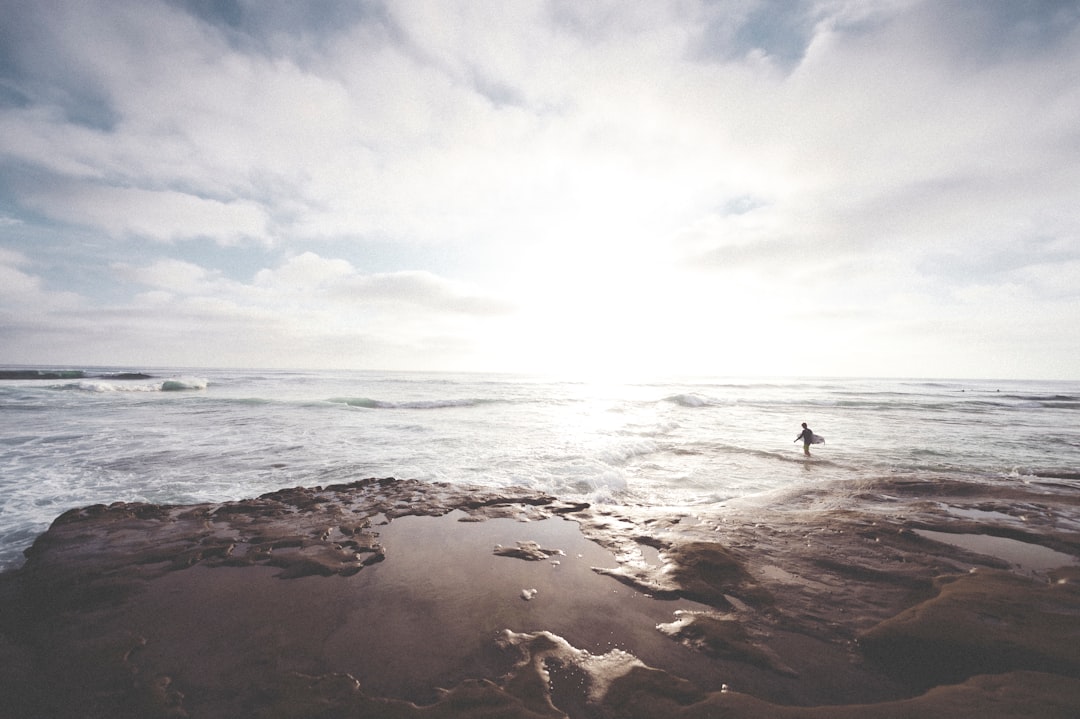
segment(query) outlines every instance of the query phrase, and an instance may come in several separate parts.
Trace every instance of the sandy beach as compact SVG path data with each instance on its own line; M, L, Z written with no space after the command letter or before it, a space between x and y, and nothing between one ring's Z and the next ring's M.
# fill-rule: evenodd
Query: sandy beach
M10 717L988 717L1074 717L1080 710L1080 528L1071 520L1080 498L1061 487L1015 482L993 486L908 478L816 487L778 512L763 497L705 512L663 507L594 507L528 491L491 490L390 479L281 491L243 502L182 506L127 504L90 507L65 513L31 548L24 568L0 576L0 685Z

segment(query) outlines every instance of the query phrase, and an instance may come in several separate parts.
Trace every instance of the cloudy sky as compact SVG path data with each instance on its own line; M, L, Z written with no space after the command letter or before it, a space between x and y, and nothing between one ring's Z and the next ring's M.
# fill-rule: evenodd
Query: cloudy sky
M1071 0L766 0L584 1L0 0L0 364L538 371L590 375L834 375L1080 379L1080 6Z

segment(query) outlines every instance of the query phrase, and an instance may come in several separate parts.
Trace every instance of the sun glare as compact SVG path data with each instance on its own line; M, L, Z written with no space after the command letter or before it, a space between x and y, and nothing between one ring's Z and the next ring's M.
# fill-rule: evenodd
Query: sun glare
M593 243L584 242L573 252L552 252L520 271L513 290L521 310L501 334L508 364L529 371L589 380L612 379L633 381L684 374L704 375L773 373L796 362L798 344L805 340L803 329L788 320L789 298L756 290L753 282L709 275L635 252L614 253Z

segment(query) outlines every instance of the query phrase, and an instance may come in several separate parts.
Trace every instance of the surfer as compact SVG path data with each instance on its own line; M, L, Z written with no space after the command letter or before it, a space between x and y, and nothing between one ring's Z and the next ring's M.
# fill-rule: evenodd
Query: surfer
M795 441L803 440L804 446L804 455L810 457L810 448L814 435L811 429L807 425L804 421L802 424L802 431L795 439Z

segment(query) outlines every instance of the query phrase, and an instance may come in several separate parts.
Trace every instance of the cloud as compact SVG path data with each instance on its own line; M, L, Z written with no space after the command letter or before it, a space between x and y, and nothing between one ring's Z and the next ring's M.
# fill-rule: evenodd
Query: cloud
M114 237L133 236L166 242L195 237L211 237L225 244L265 237L267 218L261 206L245 201L224 202L175 191L160 191L82 183L64 183L60 182L28 192L23 197L24 206L37 210L48 217L67 223L97 228Z
M117 274L127 280L161 290L183 294L193 294L204 290L209 286L207 280L213 273L192 263L171 259L164 259L144 267L135 267L122 263L118 263L112 267Z
M0 314L5 314L10 318L36 316L49 311L67 309L78 304L79 299L74 293L65 291L51 292L45 288L39 276L33 274L35 264L33 260L20 252L0 247L0 297L3 301Z
M436 313L452 312L479 316L504 314L512 311L512 305L506 301L483 293L460 282L451 281L429 272L417 271L365 274L358 272L347 261L323 259L310 251L289 259L277 269L260 271L255 279L255 286L278 293L317 293L325 301L334 301L360 306L390 306L400 308L422 308L425 312Z
M69 293L49 293L36 276L18 269L31 263L22 254L0 250L0 292L9 311L0 313L0 335L10 339L28 361L47 362L58 357L77 356L82 361L133 363L146 362L157 365L257 365L271 355L288 366L420 366L427 353L438 351L443 358L475 358L484 323L513 310L506 301L431 273L415 272L363 274L346 261L304 253L257 272L249 283L228 279L219 272L187 261L164 258L146 264L114 263L112 272L126 283L142 289L124 303L90 308Z
M506 314L512 311L513 306L507 301L485 295L460 283L448 281L429 272L419 271L385 273L354 278L340 287L336 295L353 301L403 303L420 306L435 311L448 311L480 316Z
M818 20L802 61L764 93L746 95L752 106L735 105L716 116L718 127L738 126L752 156L777 162L767 166L759 190L768 203L743 217L717 212L682 233L689 262L725 272L741 267L787 276L800 265L815 264L825 255L856 261L878 273L884 289L931 269L935 281L962 279L970 266L1009 262L1012 269L1054 261L1054 253L1039 237L1075 238L1080 230L1076 213L1061 213L1080 177L1076 161L1080 136L1071 118L1080 108L1080 92L1068 77L1080 69L1080 37L1075 8L1059 3L1044 15L1017 16L1016 5L902 3L868 17L852 18L841 13ZM955 256L956 261L939 266L930 257ZM894 264L879 271L883 257Z
M296 337L336 358L399 360L409 351L429 351L432 366L499 354L508 366L571 359L755 370L785 346L762 328L784 327L784 339L816 346L806 371L849 371L852 346L872 373L906 372L903 355L939 326L978 328L984 348L1002 345L977 305L995 293L1028 312L1050 311L1058 325L1080 319L1075 279L1080 218L1073 195L1080 184L1080 12L1073 3L773 1L440 3L322 2L312 4L119 0L106 3L13 4L0 33L0 243L26 260L0 262L20 296L46 298L76 276L81 300L120 326L144 327L172 301L172 321L189 312L190 329L213 319L227 348L230 322L281 347ZM956 347L955 366L974 372L979 354ZM1038 335L1011 323L1006 328L1037 354ZM1040 325L1046 346L1064 352L1049 325ZM724 317L724 332L705 334L717 311ZM677 358L650 345L689 346Z
M266 269L259 272L255 281L259 286L275 288L299 288L305 290L316 289L329 283L333 284L355 275L356 271L349 262L339 259L325 259L311 252L306 252L298 256L290 258L275 270Z
M0 255L0 295L13 302L25 301L23 298L37 295L40 290L40 284L37 279L17 269L7 262Z
M219 351L232 356L249 354L251 346L297 363L299 358L348 367L363 358L380 357L396 366L408 366L433 344L443 347L455 345L459 354L475 351L476 337L487 317L503 315L511 310L506 302L427 272L362 274L344 260L324 258L309 252L288 259L277 267L260 270L249 283L233 281L192 263L164 260L140 267L121 265L115 271L150 289L137 298L138 315L160 326L166 345L183 354L206 357L207 352ZM214 337L213 342L202 342L202 352L176 347L187 331L204 338ZM340 349L349 343L352 337L352 350ZM328 347L339 347L328 354Z

